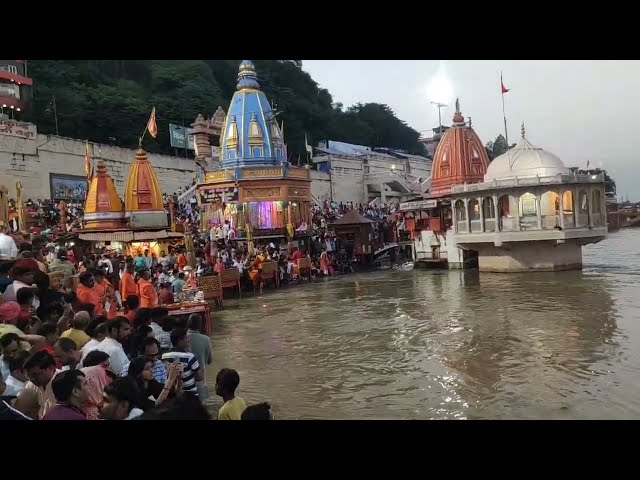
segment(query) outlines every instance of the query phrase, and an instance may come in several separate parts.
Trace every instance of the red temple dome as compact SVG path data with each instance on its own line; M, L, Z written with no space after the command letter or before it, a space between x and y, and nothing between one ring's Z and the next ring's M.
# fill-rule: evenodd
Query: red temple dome
M447 196L450 192L452 186L457 184L482 182L489 164L489 159L484 146L474 130L466 124L463 116L460 111L459 101L456 99L456 110L453 120L453 125L443 135L436 149L432 166L432 170L430 196L435 197Z

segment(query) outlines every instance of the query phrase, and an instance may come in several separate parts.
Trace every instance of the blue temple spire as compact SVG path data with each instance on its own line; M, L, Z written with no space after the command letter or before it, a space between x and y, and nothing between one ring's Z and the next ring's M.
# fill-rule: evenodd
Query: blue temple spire
M239 70L238 77L237 90L250 89L259 89L260 85L257 79L257 76L253 62L250 60L243 60L240 65Z
M254 64L249 60L243 60L239 67L237 89L231 100L221 135L220 152L220 163L223 168L233 168L252 165L280 165L286 162L286 147L272 107L264 93L260 88Z

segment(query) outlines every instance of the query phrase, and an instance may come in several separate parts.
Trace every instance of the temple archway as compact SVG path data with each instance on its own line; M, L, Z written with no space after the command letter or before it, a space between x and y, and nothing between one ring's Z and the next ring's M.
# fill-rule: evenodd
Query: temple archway
M576 227L585 227L589 225L589 196L587 190L580 190L578 194L577 217Z
M483 208L484 226L485 231L497 231L496 216L496 209L494 203L493 197L485 197L483 200Z
M565 190L562 196L562 204L564 219L564 228L574 228L575 226L574 204L573 199L573 190Z
M560 225L559 210L560 212L560 197L556 191L546 191L540 198L540 206L542 225L542 229L552 229Z
M519 213L520 229L529 229L538 228L538 216L539 208L536 196L530 192L526 192L519 197Z
M480 205L478 199L474 198L469 200L468 205L468 211L470 222L471 232L481 232L482 228L480 218Z
M597 189L592 191L592 225L598 227L603 226L605 222L604 221L602 213L602 195L601 190Z
M467 232L467 225L466 220L467 216L465 206L463 200L456 200L454 207L456 223L457 231L463 233Z

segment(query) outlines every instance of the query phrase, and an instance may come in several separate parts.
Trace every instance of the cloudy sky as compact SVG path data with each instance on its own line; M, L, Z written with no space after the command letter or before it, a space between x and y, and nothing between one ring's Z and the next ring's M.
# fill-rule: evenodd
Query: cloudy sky
M446 102L450 106L442 109L443 124L450 124L456 96L460 98L461 110L466 117L471 117L473 126L484 143L494 139L500 133L504 133L500 87L500 74L502 70L505 86L511 90L505 94L505 106L510 144L520 138L520 126L524 121L529 141L556 154L569 166L601 166L609 171L616 181L619 195L629 196L630 200L640 200L640 160L636 144L640 138L635 116L640 110L640 98L637 85L640 78L640 61L417 61L379 60L375 61L303 60L303 68L324 88L328 89L336 102L349 106L358 102L376 102L388 104L400 118L419 131L428 130L438 125L438 112L429 100Z

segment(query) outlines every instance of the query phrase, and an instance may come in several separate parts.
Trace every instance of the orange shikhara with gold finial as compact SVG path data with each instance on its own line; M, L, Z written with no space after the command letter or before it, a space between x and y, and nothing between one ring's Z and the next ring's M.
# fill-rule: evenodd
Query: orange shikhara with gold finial
M149 161L146 152L142 149L137 149L135 159L130 168L125 188L125 216L132 228L166 227L168 223L158 179L152 165Z
M484 146L473 128L465 123L465 119L460 110L459 100L456 100L456 111L453 118L453 124L443 135L436 149L432 166L431 186L429 196L434 197L447 196L451 191L451 187L458 184L482 182L489 164L489 159Z
M107 172L105 164L103 160L97 161L97 170L90 182L87 194L83 221L85 230L90 230L121 229L125 228L122 202L116 190L113 180Z

